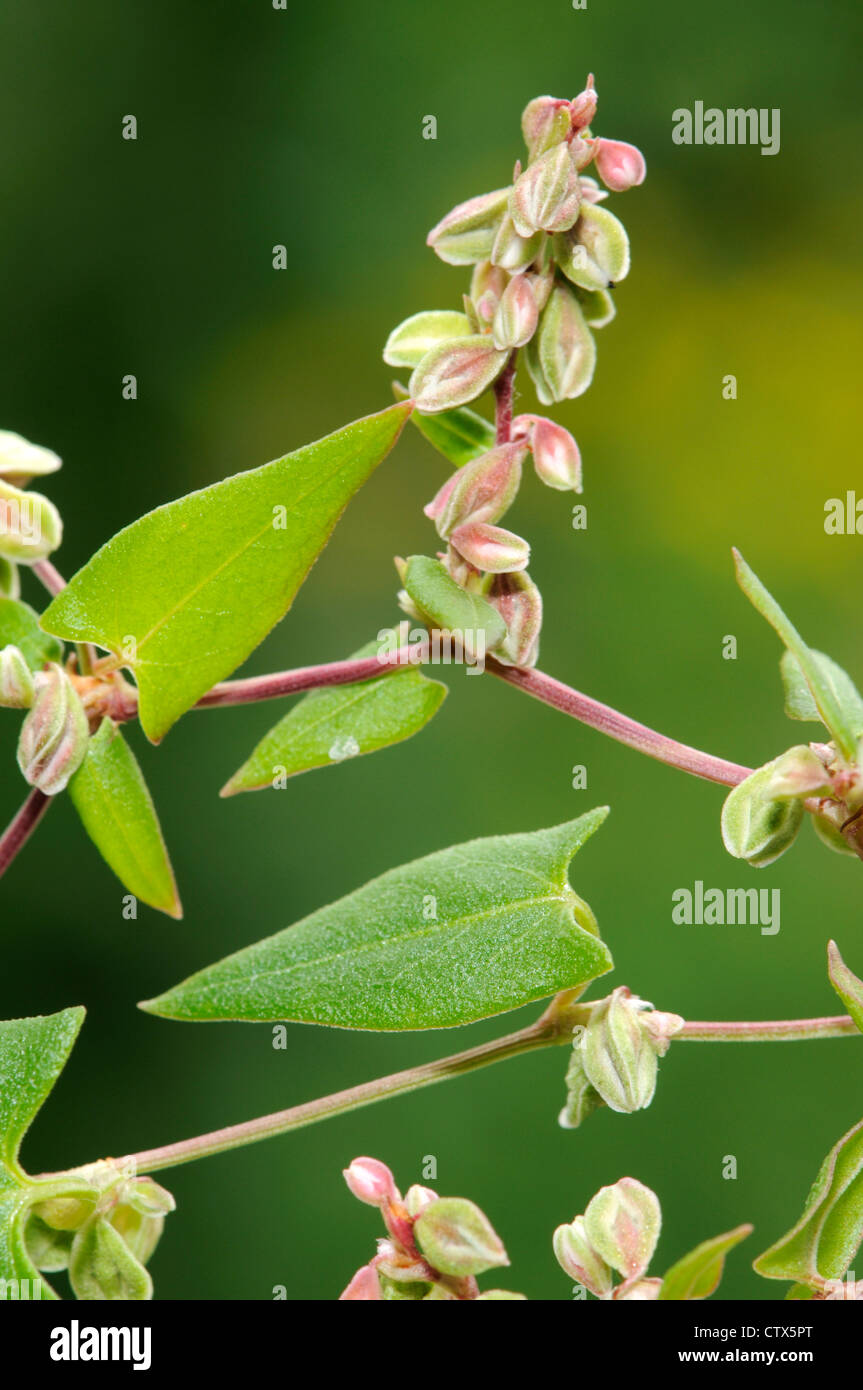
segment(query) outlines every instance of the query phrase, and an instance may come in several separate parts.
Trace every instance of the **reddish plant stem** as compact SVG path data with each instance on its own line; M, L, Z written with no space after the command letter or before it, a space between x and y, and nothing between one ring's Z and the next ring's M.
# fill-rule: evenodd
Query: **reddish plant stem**
M53 800L35 787L29 794L16 815L0 838L0 876L1 878L38 825Z
M527 1052L571 1043L572 1029L554 1015L554 1004L536 1022L521 1030L452 1056L386 1076L307 1103L189 1139L139 1152L117 1161L142 1174L174 1166L273 1137L376 1102L389 1097L404 1094ZM848 1016L759 1022L688 1022L674 1040L709 1041L784 1041L848 1036L859 1032Z
M500 376L494 384L496 431L496 441L498 445L510 442L513 411L513 400L517 355L517 348L511 354Z
M618 741L668 765L720 784L734 786L750 775L752 769L713 756L664 736L541 672L502 665L488 657L487 669L502 680Z
M33 572L51 595L53 597L60 593L66 586L66 582L48 558L35 563L32 567Z
M412 664L420 664L427 656L427 645L423 642L400 647L392 652L356 659L329 663L243 679L223 682L217 685L198 701L194 708L208 708L263 701L303 691L365 681Z
M673 1040L708 1041L791 1041L859 1035L859 1030L851 1017L845 1015L787 1020L747 1021L687 1021Z

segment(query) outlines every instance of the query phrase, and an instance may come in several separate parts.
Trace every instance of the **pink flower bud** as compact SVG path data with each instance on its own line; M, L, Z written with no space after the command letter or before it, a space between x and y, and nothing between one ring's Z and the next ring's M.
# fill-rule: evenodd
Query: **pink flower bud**
M655 1193L635 1179L624 1177L614 1185L601 1188L588 1205L584 1214L585 1233L592 1246L604 1260L627 1280L639 1279L644 1273L654 1253L661 1227L661 1209Z
M374 1264L370 1263L359 1269L339 1297L339 1301L382 1301L379 1278Z
M598 147L595 157L596 168L603 182L611 191L620 192L641 184L646 176L646 163L644 157L638 148L628 143L601 138L598 142Z
M529 562L530 550L528 543L513 533L499 527L480 522L470 522L456 528L450 538L452 545L470 564L488 573L500 573L524 570Z
M39 677L32 706L21 728L17 753L19 766L26 780L46 795L53 796L64 789L85 758L89 742L89 726L82 702L65 671L58 664L51 664Z
M561 426L543 417L536 417L532 438L532 450L535 468L540 479L548 486L557 490L573 490L580 494L582 490L581 456L576 442L571 433Z
M427 516L435 522L439 534L446 539L454 529L468 522L496 522L505 514L517 494L521 479L522 463L528 449L522 441L496 447L465 465L448 479L430 504L424 509Z
M589 74L586 83L585 89L570 102L570 120L573 131L577 134L589 126L596 112L598 95L594 87L594 79L593 74Z
M533 161L547 150L567 137L571 128L571 105L565 101L548 96L542 96L531 101L525 109L522 115L521 125L530 160Z
M484 335L474 335L442 344L426 353L410 377L409 389L419 412L425 414L439 413L467 403L482 394L502 371L507 359L507 353L496 349L490 338Z
M496 575L491 588L486 595L487 600L499 613L507 627L506 637L493 649L493 655L503 664L526 668L534 666L538 660L543 608L541 595L537 587L525 572L511 572Z
M538 321L538 307L530 283L523 274L513 277L502 296L493 319L493 336L496 347L510 349L523 346L529 341L536 329Z
M366 1204L378 1207L390 1202L399 1200L399 1194L394 1182L393 1175L387 1166L381 1162L369 1157L361 1157L354 1160L348 1168L343 1171L346 1182L352 1194Z
M542 154L520 177L514 185L509 200L509 212L519 237L528 238L538 231L561 232L571 227L577 219L580 202L579 181L568 142L563 141Z

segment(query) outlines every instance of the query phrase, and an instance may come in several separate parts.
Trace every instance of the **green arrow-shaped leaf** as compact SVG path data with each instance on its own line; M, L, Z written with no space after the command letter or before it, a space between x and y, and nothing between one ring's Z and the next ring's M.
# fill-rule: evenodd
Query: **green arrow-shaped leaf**
M810 654L815 667L819 670L824 686L832 691L835 702L842 710L849 727L858 739L863 733L863 698L849 675L836 663L823 653L811 649ZM780 667L785 693L785 712L790 718L803 721L824 722L796 655L787 650L781 658Z
M348 502L392 447L411 409L398 404L254 471L243 473L154 510L115 536L74 577L43 615L43 625L55 635L93 642L116 654L134 673L139 689L141 722L150 740L159 741L177 719L213 685L234 671L285 614Z
M24 1236L24 1225L28 1209L40 1194L38 1184L30 1180L19 1164L19 1151L24 1136L64 1067L85 1016L83 1008L71 1008L53 1015L0 1022L0 1300L57 1297L52 1289L40 1276L27 1251Z
M733 550L738 583L755 608L776 631L786 648L795 658L809 691L819 719L823 722L845 758L851 762L856 754L856 739L853 722L834 687L829 671L825 671L799 633L776 601L738 552Z
M411 416L411 421L428 442L450 462L459 467L495 447L496 437L494 425L482 416L467 407L462 407L430 416L414 412ZM409 398L409 392L399 383L393 383L393 392L400 401Z
M0 598L0 650L9 644L18 647L31 671L39 671L49 662L61 662L63 658L63 646L57 639L42 630L38 616L32 608L22 602L7 598Z
M348 759L386 747L411 737L433 717L447 694L447 686L427 678L415 668L403 668L355 684L310 692L267 733L250 757L224 787L222 796L273 786L275 777L290 776L310 769L335 765ZM370 656L380 650L379 642L371 642L352 655L355 659Z
M349 1028L391 1030L451 1027L493 1015L591 980L612 968L611 955L595 932L592 915L567 883L567 867L574 854L604 820L608 808L600 808L564 825L538 832L481 839L440 851L389 872L297 924L202 971L142 1007L161 1016L189 1020L304 1021Z
M107 863L131 894L154 908L176 918L182 917L182 909L154 805L137 760L119 730L108 719L104 719L97 733L91 738L84 763L69 783L69 793L87 833Z
M658 1298L665 1301L686 1301L706 1299L716 1290L722 1277L725 1255L750 1234L754 1227L744 1224L728 1232L701 1243L675 1263L664 1276Z
M859 1030L863 1033L863 981L856 976L845 963L835 942L831 940L828 944L828 971L830 982Z
M767 1278L784 1279L815 1286L828 1279L841 1279L847 1272L863 1237L863 1119L839 1140L824 1161L808 1197L801 1218L789 1232L753 1262L756 1272Z

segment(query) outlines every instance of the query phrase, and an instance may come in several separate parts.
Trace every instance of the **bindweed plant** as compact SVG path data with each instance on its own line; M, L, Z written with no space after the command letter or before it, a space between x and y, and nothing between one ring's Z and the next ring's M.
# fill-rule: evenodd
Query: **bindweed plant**
M500 524L515 505L527 467L552 490L580 494L583 463L575 438L544 411L589 389L595 367L596 333L615 318L615 291L630 269L628 234L605 201L644 182L646 163L635 146L593 134L598 97L591 77L574 100L538 97L522 113L525 150L507 186L462 201L429 232L431 250L469 276L460 307L415 311L389 334L383 360L410 378L394 384L396 402L288 455L156 508L114 536L66 583L52 562L63 535L57 508L31 485L61 467L58 456L11 433L0 434L0 705L19 713L17 764L29 791L0 842L0 875L23 849L56 796L68 794L92 843L135 901L178 918L181 902L154 804L122 728L136 719L154 745L188 712L300 696L225 782L222 795L286 786L291 777L390 747L418 733L440 710L448 689L429 672L452 661L505 683L669 766L730 788L720 822L728 852L761 868L789 846L806 814L829 847L863 859L863 700L848 674L810 648L739 555L736 574L745 593L780 635L787 714L823 725L823 741L796 745L754 770L675 741L538 670L543 600L529 573L530 543ZM271 1115L138 1153L34 1176L19 1166L19 1144L66 1062L85 1014L82 1008L0 1024L0 1292L4 1297L55 1296L45 1276L64 1270L79 1299L148 1299L153 1290L146 1266L174 1200L150 1174L549 1046L569 1047L561 1125L574 1129L599 1108L628 1115L653 1102L660 1060L673 1043L836 1038L863 1032L863 985L830 942L827 973L847 1013L788 1020L696 1021L643 1001L624 984L586 1000L585 991L614 967L594 912L569 882L570 863L608 816L603 806L565 824L435 847L267 938L203 969L140 1006L152 1016L190 1021L235 1020L391 1031L452 1028L548 1000L535 1023L488 1043ZM249 678L232 676L286 613L352 497L390 452L410 422L451 468L425 508L434 554L396 557L398 615L346 659ZM387 1233L377 1254L349 1282L344 1300L520 1300L520 1293L479 1288L476 1277L509 1262L499 1236L475 1204L413 1185L403 1199L383 1163L360 1157L345 1172L350 1191L379 1210ZM701 1244L660 1278L647 1274L661 1224L658 1198L633 1178L621 1178L554 1234L554 1254L584 1295L613 1300L705 1299L716 1289L726 1253L752 1229L746 1225ZM861 1296L848 1273L863 1232L863 1121L828 1154L799 1222L754 1263L759 1274L791 1283L794 1297ZM516 372L523 362L541 411L514 413ZM47 607L21 598L21 577L49 591ZM490 394L493 412L473 407Z

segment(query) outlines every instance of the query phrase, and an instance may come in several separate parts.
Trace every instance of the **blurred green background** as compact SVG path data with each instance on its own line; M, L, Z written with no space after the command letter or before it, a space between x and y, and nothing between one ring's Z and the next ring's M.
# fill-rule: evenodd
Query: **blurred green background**
M601 101L595 130L642 146L650 169L645 186L610 201L630 231L634 259L588 395L558 411L583 447L589 529L573 532L568 500L527 478L512 524L534 544L532 571L546 598L541 667L665 732L737 761L759 764L807 733L783 718L775 639L734 586L728 547L736 543L814 643L863 678L859 636L860 538L824 535L824 501L859 485L860 213L859 8L850 3L600 4L576 12L567 0L299 5L193 2L18 4L0 15L0 240L5 328L0 339L0 423L60 452L66 466L48 488L67 520L58 566L69 575L115 530L162 501L288 451L390 401L390 375L379 354L390 327L419 308L458 306L467 278L424 248L425 231L456 201L504 183L520 150L519 111L538 92L572 96L594 70ZM24 1151L33 1172L148 1147L290 1105L495 1036L538 1012L441 1035L363 1035L294 1026L279 1053L266 1026L170 1024L139 1014L134 1003L405 860L471 836L540 828L609 801L614 814L573 870L616 956L614 981L690 1018L786 1017L838 1011L824 971L828 935L861 973L861 866L822 849L807 826L790 855L760 874L725 856L718 833L722 790L641 758L493 681L452 673L449 702L427 731L403 747L291 781L287 790L218 801L217 790L278 715L274 706L189 715L158 750L134 740L162 814L187 912L179 925L143 909L136 924L121 918L121 890L84 837L69 803L58 804L2 884L0 1017L88 1006L81 1042ZM602 1111L575 1134L557 1128L567 1054L550 1051L165 1175L179 1202L152 1264L159 1298L268 1299L278 1284L293 1298L332 1299L373 1248L377 1219L347 1195L339 1170L360 1152L384 1158L405 1187L435 1155L440 1192L471 1196L490 1213L513 1259L504 1282L534 1298L569 1298L549 1237L599 1186L631 1173L659 1191L665 1215L657 1271L703 1237L750 1219L757 1233L731 1260L722 1293L751 1300L785 1293L753 1275L748 1261L793 1222L825 1151L860 1115L860 1049L850 1040L804 1044L675 1046L663 1065L654 1106L631 1118ZM352 506L289 616L248 665L251 672L342 657L396 616L391 556L434 547L421 508L444 477L444 464L411 429ZM782 931L672 925L671 893L699 878L709 886L782 888ZM781 108L781 152L672 144L671 111L700 99L707 105ZM5 824L23 795L13 756L17 717L6 713L0 815ZM138 375L139 400L121 399L123 374ZM571 790L572 765L588 766L588 790ZM121 139L123 115L137 115L138 142ZM272 270L274 244L288 246L289 270ZM737 635L738 660L720 658L724 635ZM738 400L721 399L725 374L738 376ZM437 141L420 138L425 114L438 117ZM738 1179L722 1180L724 1156L737 1157Z

